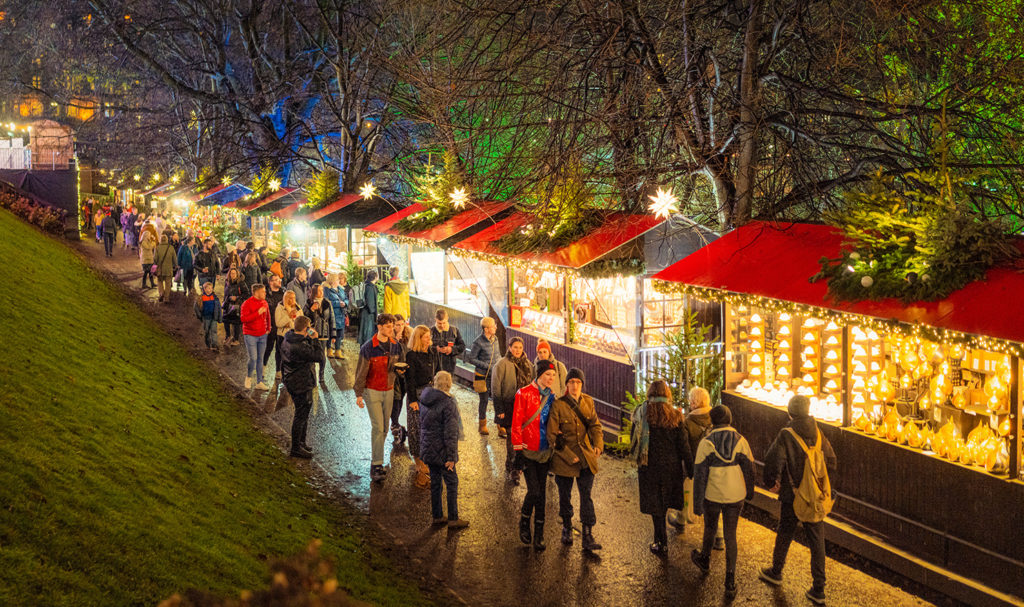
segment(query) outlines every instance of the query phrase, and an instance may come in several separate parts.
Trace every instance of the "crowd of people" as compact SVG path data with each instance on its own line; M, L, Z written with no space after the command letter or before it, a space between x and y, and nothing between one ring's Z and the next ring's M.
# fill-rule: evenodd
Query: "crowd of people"
M432 524L459 530L470 525L458 512L459 446L467 432L453 393L457 362L464 359L473 369L472 389L478 394L478 433L489 436L487 412L493 409L492 427L504 441L506 482L510 485L526 484L517 535L537 552L546 548L544 536L548 480L552 476L557 490L562 544L573 545L573 486L577 495L583 552L592 553L602 549L592 532L598 519L591 493L604 449L604 432L592 398L586 392L586 372L558 362L549 343L539 339L532 361L518 336L511 338L502 354L493 318L484 318L469 348L443 308L436 311L432 326L410 324L409 287L395 267L379 292L377 271L368 269L359 285L349 285L346 272L326 272L317 259L307 265L295 251L268 261L266 251L242 241L223 255L213 240L177 239L159 230L157 221L142 219L138 239L125 237L126 248L137 242L143 269L143 286L155 276L160 288L160 300L168 302L172 275L187 294L195 293L194 306L208 348L219 349L217 325L221 324L227 346L245 344L248 361L244 387L267 391L264 369L273 355L277 374L294 403L290 455L301 459L314 457L305 435L317 388L324 385L328 358L342 359L347 329L352 323L358 349L353 388L357 405L370 416L371 481L386 479L385 446L389 431L396 445L407 443L416 468L414 485L430 491ZM661 379L650 384L645 401L632 412L631 457L636 463L641 512L652 517L652 553L664 557L668 552L667 522L681 528L703 516L703 539L690 558L700 572L708 573L712 549L725 548L725 599L736 597L737 525L744 504L754 493L754 456L746 440L732 426L731 411L724 405L713 406L708 391L696 386L687 395L687 413L676 406L670 386ZM790 424L779 434L764 457L763 483L780 495L781 515L771 564L760 571L760 579L771 585L781 584L787 553L799 523L803 525L810 546L813 585L805 595L816 604L825 603L824 517L832 503L827 471L835 467L835 453L809 413L810 402L798 395L789 404ZM222 297L215 292L218 280L223 281Z

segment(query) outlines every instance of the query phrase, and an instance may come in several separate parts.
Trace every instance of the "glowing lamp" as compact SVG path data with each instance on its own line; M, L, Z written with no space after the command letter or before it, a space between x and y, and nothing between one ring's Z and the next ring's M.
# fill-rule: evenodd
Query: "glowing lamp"
M758 323L762 322L762 318L756 312L751 315L750 320L751 323Z
M756 351L761 350L764 348L759 340L755 339L750 344L750 349Z
M758 336L758 337L762 335L762 332L759 326L755 326L751 328L750 333L751 336Z
M805 359L802 364L801 367L802 370L813 370L816 368L813 360L809 359Z
M829 321L827 325L825 330L829 332L839 331L839 326L833 321Z
M834 376L839 374L840 373L838 368L834 365L829 365L825 370L825 374L828 375Z
M777 375L781 377L789 376L789 371L787 367L785 366L780 366L777 370Z
M791 348L791 345L789 341L785 339L784 339L780 341L778 345L779 349L787 349Z
M762 362L762 358L760 354L756 353L755 353L751 355L750 360L751 363L757 364Z
M867 373L867 366L861 361L857 361L854 365L854 373Z
M816 341L816 337L813 332L809 332L805 333L802 339L804 343L812 343Z
M837 382L833 379L829 379L826 383L825 385L825 389L830 390L837 390L838 386Z
M834 335L831 335L826 341L826 345L831 346L838 346L839 342L838 338Z
M791 332L789 325L783 325L780 329L778 333L781 336L788 336L792 333Z
M779 355L777 359L779 363L786 363L790 361L789 355L784 352L783 353Z
M787 322L791 320L791 316L787 313L784 312L780 314L779 319L779 320L783 322Z
M750 375L753 376L757 377L762 375L762 371L760 367L755 367L750 368Z
M839 359L839 353L835 350L829 350L826 352L825 359L828 361L835 361Z
M815 379L810 373L806 374L802 377L802 381L807 384L812 384L815 380Z
M803 357L811 357L815 356L816 352L812 346L809 346L805 347L802 353Z

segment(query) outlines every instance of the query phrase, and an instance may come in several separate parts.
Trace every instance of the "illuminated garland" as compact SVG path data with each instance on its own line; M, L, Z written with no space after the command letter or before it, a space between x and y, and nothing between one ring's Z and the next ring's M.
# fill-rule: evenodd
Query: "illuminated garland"
M893 319L883 319L751 294L739 293L661 280L653 280L654 290L666 295L686 295L702 301L726 303L732 306L745 306L792 314L813 316L846 324L855 324L883 333L896 334L906 337L918 337L946 345L960 344L973 348L1017 356L1024 356L1024 344L1002 339L965 333L953 330L924 325L907 323Z
M434 206L404 218L394 224L394 229L400 232L407 233L420 231L432 228L443 223L458 214L459 210L452 207L446 207Z

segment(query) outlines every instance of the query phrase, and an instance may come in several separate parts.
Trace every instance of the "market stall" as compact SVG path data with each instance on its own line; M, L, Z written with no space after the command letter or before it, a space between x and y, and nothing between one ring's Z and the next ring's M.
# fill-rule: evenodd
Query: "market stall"
M838 258L843 234L830 226L805 224L773 225L755 221L732 232L654 276L664 293L721 302L726 374L723 401L732 407L735 427L748 438L756 459L763 457L772 439L787 422L786 403L795 393L809 397L813 414L836 451L839 466L833 482L842 497L834 513L921 557L1000 589L1018 592L1024 587L1024 531L1019 524L1002 525L1000 513L1016 513L1024 502L1020 445L1024 327L1020 322L1024 278L1016 268L999 267L989 270L987 280L975 282L939 301L906 303L895 300L837 302L830 298L824 281L808 282L820 269L819 260Z
M297 188L283 187L266 194L255 200L236 202L237 208L250 216L252 238L258 246L265 246L278 249L280 245L271 246L275 243L280 243L283 234L280 229L280 222L275 223L271 215L276 212L293 205L298 201L305 200L303 191Z
M347 265L349 254L358 267L373 267L378 265L377 239L364 233L365 227L393 213L395 209L390 202L378 196L365 197L359 193L343 193L331 202L301 218L302 222L311 229L309 237L311 249L322 259L331 271L341 270Z
M511 212L512 202L481 202L432 227L405 232L398 228L402 220L423 211L424 207L417 203L393 213L366 227L365 233L382 236L381 249L389 264L403 269L403 276L411 277L411 315L416 323L432 325L435 311L442 307L448 312L450 323L459 329L468 343L480 332L479 323L483 315L491 316L499 320L499 339L505 339L502 326L506 319L508 295L508 277L504 265L495 265L466 258L451 248L452 244L493 224Z

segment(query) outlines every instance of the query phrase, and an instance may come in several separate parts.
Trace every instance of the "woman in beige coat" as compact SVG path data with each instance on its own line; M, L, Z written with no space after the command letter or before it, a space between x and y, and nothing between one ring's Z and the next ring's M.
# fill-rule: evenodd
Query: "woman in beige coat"
M155 262L155 252L158 242L156 237L150 230L144 230L140 239L139 250L140 259L143 272L142 281L142 289L156 288L155 277L152 271L152 266ZM147 276L149 279L149 284L147 287Z
M547 429L548 444L554 447L549 471L554 474L559 493L559 513L563 523L562 540L563 545L571 545L573 541L571 492L574 480L580 497L580 511L582 527L582 549L588 552L600 550L602 546L594 540L592 530L597 521L591 494L594 478L598 468L598 459L603 450L603 432L592 398L583 393L584 372L577 368L571 368L566 375L566 393L554 402L549 415Z

